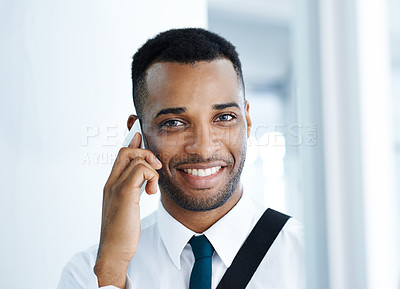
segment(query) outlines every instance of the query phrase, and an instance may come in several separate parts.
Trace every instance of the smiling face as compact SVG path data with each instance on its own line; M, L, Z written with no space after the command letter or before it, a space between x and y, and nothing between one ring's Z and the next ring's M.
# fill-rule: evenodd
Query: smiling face
M159 182L163 203L174 203L180 208L191 211L210 211L223 205L230 199L238 200L242 194L239 182L245 158L246 150L246 143L251 124L248 112L248 105L244 100L242 88L232 64L229 60L220 59L209 62L202 61L191 64L185 64L170 62L154 63L148 70L146 79L148 95L144 108L142 121L143 131L149 149L154 152L164 165L159 171L160 177Z

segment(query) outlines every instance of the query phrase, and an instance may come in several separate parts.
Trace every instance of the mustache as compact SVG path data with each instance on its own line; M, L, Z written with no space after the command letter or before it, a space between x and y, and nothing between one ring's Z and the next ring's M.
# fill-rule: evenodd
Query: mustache
M189 164L209 163L219 161L223 162L228 166L233 164L234 160L232 156L228 156L219 154L215 154L210 157L206 159L203 158L199 155L188 155L174 156L170 161L170 167L174 168L178 166Z

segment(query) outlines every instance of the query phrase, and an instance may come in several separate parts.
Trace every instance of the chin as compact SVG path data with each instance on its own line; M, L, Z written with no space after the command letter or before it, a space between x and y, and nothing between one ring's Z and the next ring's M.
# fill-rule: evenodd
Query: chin
M160 187L171 200L181 208L185 210L196 212L201 212L210 211L218 208L224 205L232 196L234 192L237 188L239 184L239 178L235 178L225 183L225 185L218 189L217 188L211 189L185 189L177 186L169 182L160 181L159 183ZM160 175L160 180L162 179Z

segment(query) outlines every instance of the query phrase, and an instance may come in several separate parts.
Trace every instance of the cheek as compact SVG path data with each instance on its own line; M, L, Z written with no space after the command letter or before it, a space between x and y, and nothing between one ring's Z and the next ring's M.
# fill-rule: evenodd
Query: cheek
M225 130L218 132L219 138L221 142L223 142L226 146L231 148L232 150L235 149L235 150L240 149L247 140L247 131L245 126L238 126L230 129Z
M238 164L236 163L241 161L241 159L245 158L247 147L247 132L246 128L241 126L241 127L236 129L230 130L224 134L222 141L227 149L233 157L235 162L235 166L236 165Z
M151 142L151 149L152 151L163 164L164 167L169 165L168 164L172 161L170 160L175 158L181 153L182 149L177 140L172 138L171 136L160 136L162 137L157 137L149 138L148 140L150 144Z

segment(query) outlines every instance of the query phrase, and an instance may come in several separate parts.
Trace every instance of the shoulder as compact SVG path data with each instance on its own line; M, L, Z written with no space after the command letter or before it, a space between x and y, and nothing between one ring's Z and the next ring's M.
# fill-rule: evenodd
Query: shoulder
M147 230L151 228L156 226L157 222L157 210L155 211L149 215L142 219L141 218L140 224L141 222L141 230L142 232Z
M66 266L68 268L72 268L93 267L96 261L98 248L98 244L95 244L83 251L76 253L69 261ZM157 222L157 215L155 211L153 213L146 217L141 220L141 233L142 233L151 229L154 228Z
M141 220L141 230L139 242L139 246L137 252L135 256L136 260L140 254L149 249L151 249L151 246L154 246L155 242L159 237L158 222L158 216L157 211L155 211Z
M67 264L66 267L74 267L89 266L94 265L94 264L96 260L98 248L98 244L95 244L83 251L76 253L70 260ZM157 222L157 216L156 212L153 212L153 213L146 217L141 220L141 233L143 233L143 231L147 231L155 226Z
M75 254L64 267L61 276L60 282L58 288L72 288L84 288L88 282L91 276L94 275L93 269L95 262L98 248L97 244L90 247L86 250Z
M98 248L98 244L97 244L90 247L84 251L79 252L74 255L67 264L66 267L71 267L75 268L82 267L90 267L95 262Z
M302 223L294 217L290 217L280 232L277 238L281 242L285 243L287 245L293 245L299 248L304 247L304 227ZM261 205L253 200L252 200L253 217L254 215L253 224L259 221L266 209Z
M59 288L84 288L94 274L93 269L96 261L98 248L98 244L96 244L83 251L76 253L68 262L64 267L62 273ZM157 216L156 211L150 215L146 217L141 220L141 238L149 239L153 235L149 232L153 231L156 226L157 222Z
M302 223L296 219L292 217L291 217L282 229L281 234L281 238L288 243L291 243L297 245L301 248L304 247L304 227Z
M286 234L298 236L298 237L302 238L304 234L303 232L304 230L303 224L300 221L293 217L292 218L291 216L282 229L281 233L282 232ZM252 199L249 199L249 200L251 204L251 208L253 215L253 219L254 217L253 223L256 223L261 217L267 209L267 208L263 206L257 202ZM270 208L280 213L287 214L279 211L273 208Z

